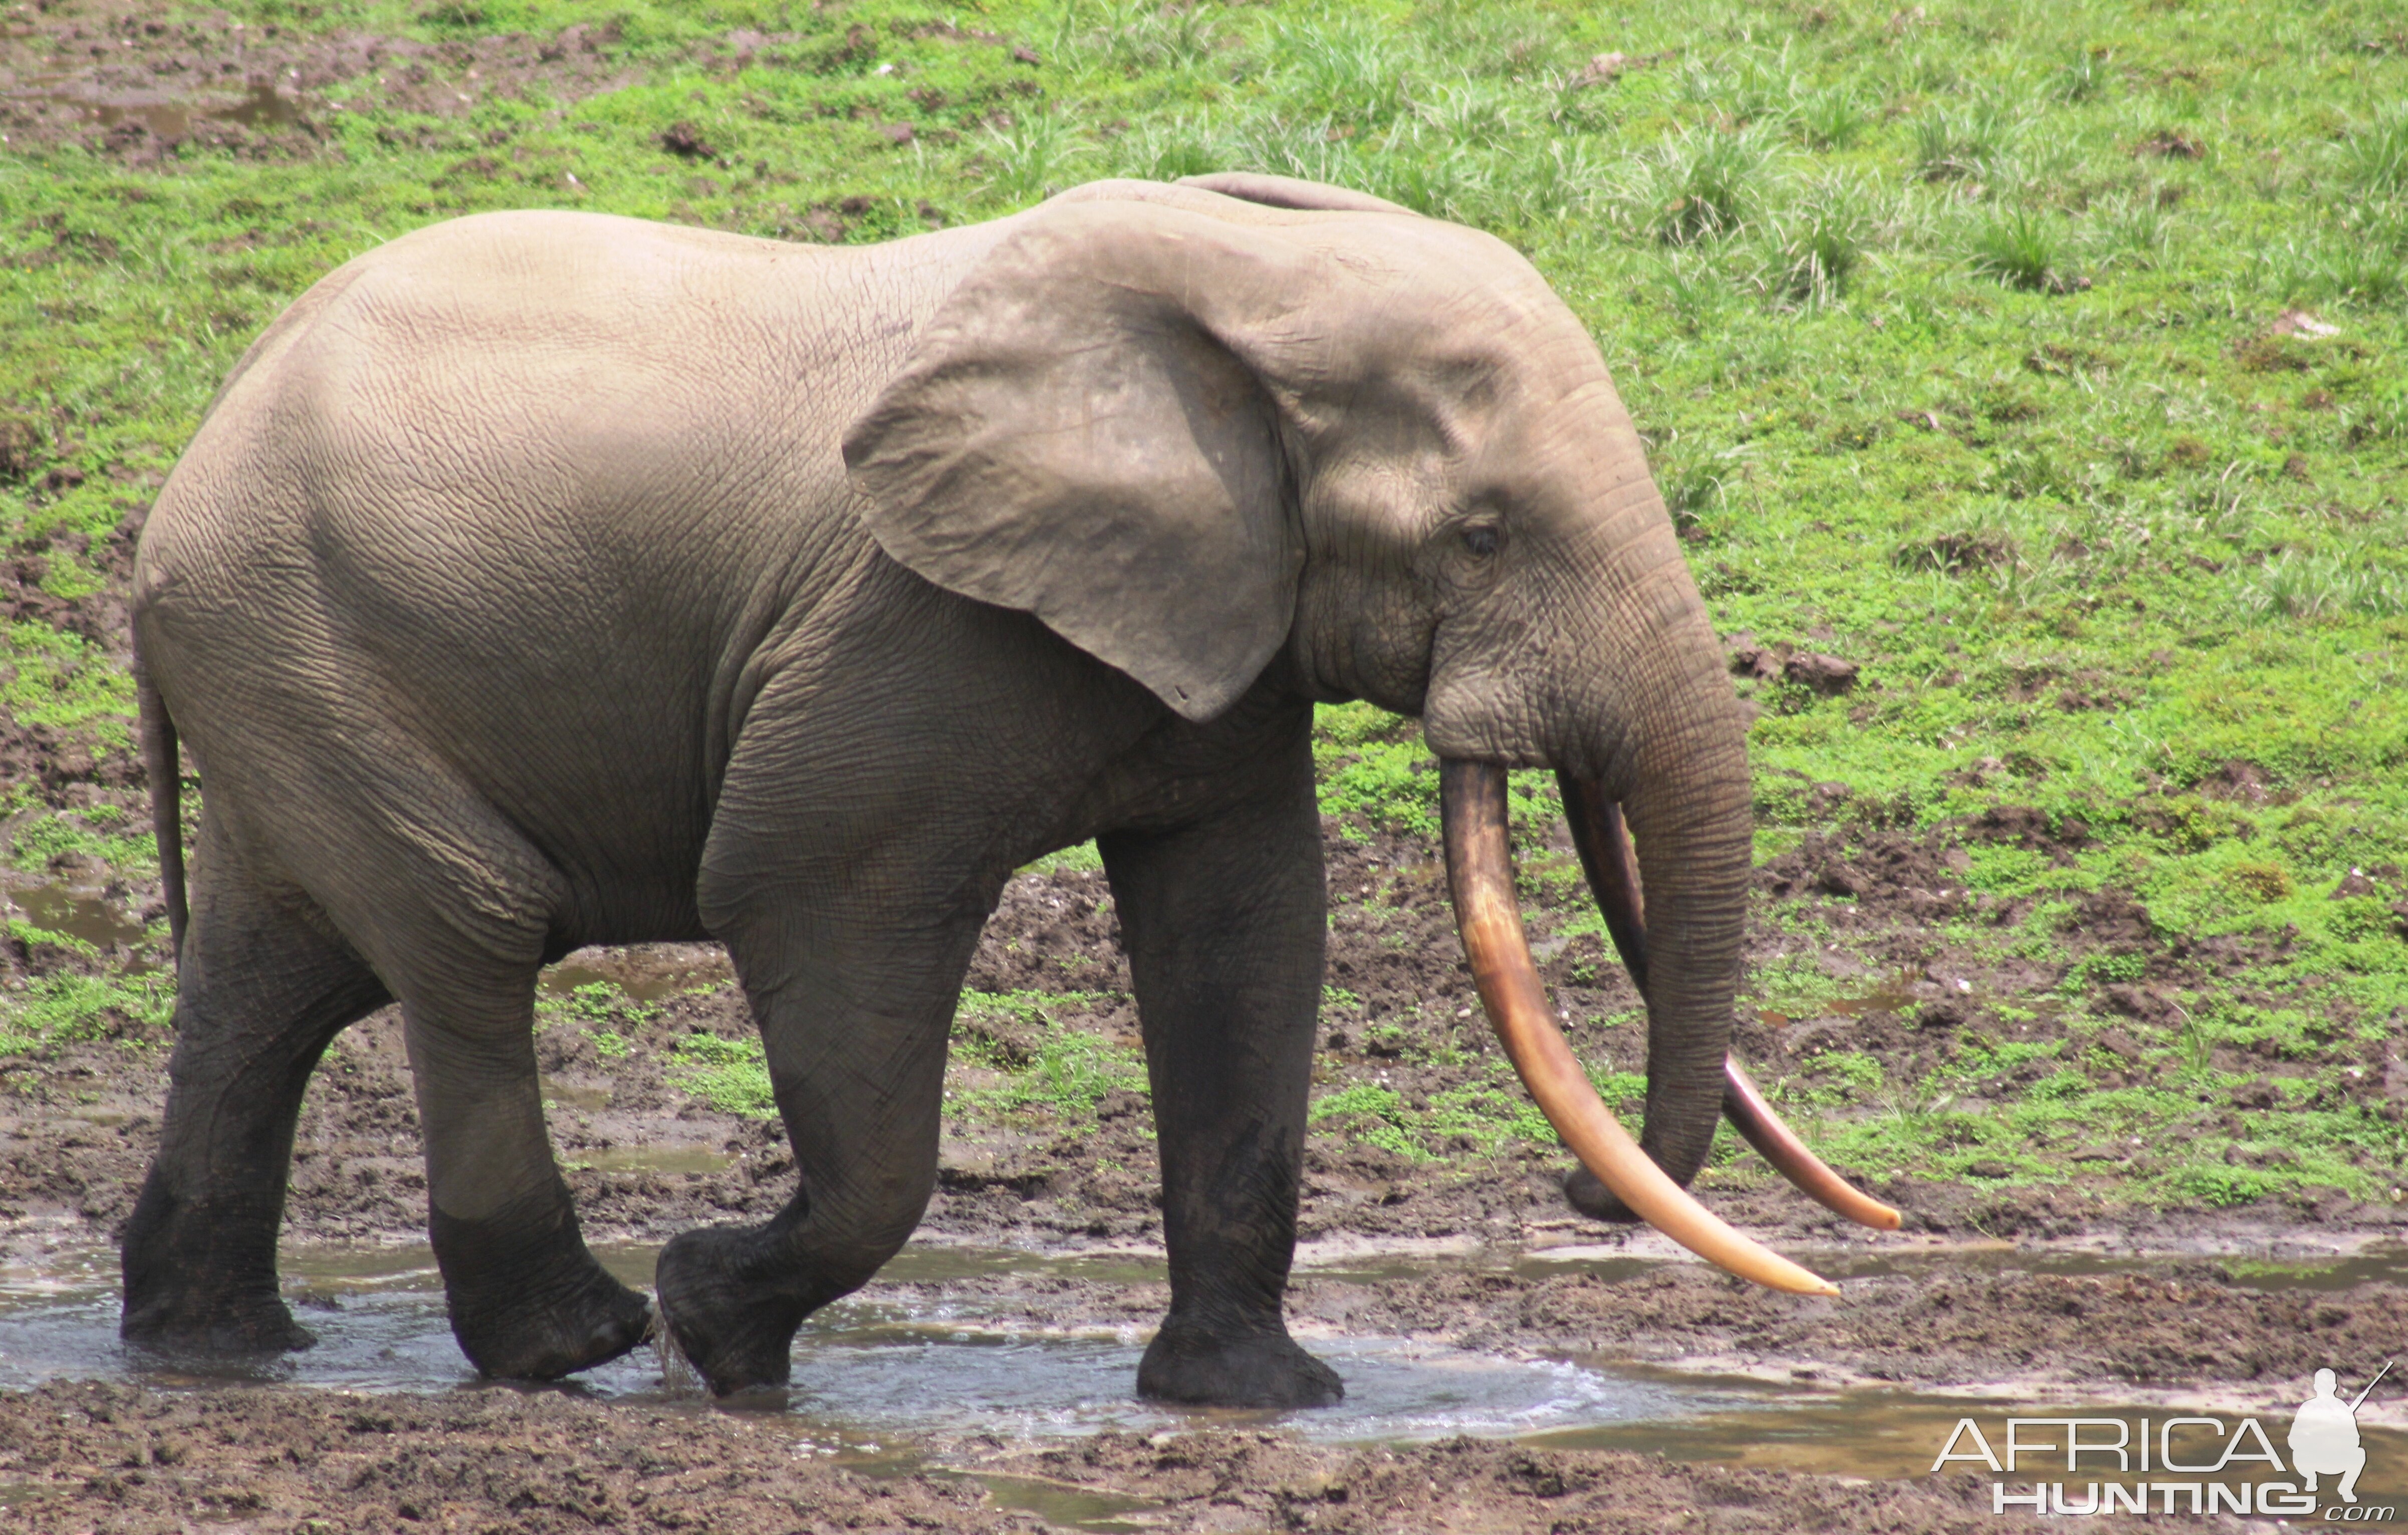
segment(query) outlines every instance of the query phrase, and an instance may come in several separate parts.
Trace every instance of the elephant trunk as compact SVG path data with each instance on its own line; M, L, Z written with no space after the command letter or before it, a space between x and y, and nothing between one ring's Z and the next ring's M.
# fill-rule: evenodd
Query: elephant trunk
M1624 1129L1603 1104L1553 1018L1522 928L1508 841L1504 769L1497 765L1452 759L1441 762L1441 812L1451 889L1463 942L1484 1010L1532 1097L1570 1149L1622 1203L1678 1242L1741 1277L1791 1293L1837 1294L1835 1286L1736 1232L1696 1202ZM1722 976L1722 1028L1713 1035L1709 1105L1692 1177L1720 1111L1722 1042L1727 1034L1731 977ZM1667 1084L1675 1114L1686 1111L1690 1085L1684 1078ZM1656 1129L1656 1062L1651 1055L1650 1134ZM1735 965L1736 933L1727 948ZM1667 1143L1677 1148L1687 1143L1676 1136Z
M1622 809L1595 782L1558 775L1568 820L1590 887L1635 987L1644 996L1649 992L1648 938L1639 874L1624 830ZM1832 1211L1872 1229L1896 1230L1902 1224L1899 1211L1854 1188L1817 1157L1780 1118L1730 1054L1723 1062L1723 1110L1744 1139L1796 1186Z
M1565 780L1567 811L1594 889L1621 887L1629 898L1600 902L1617 917L1608 929L1620 948L1643 954L1643 972L1634 972L1648 1010L1647 1091L1641 1144L1675 1184L1689 1185L1705 1163L1724 1105L1724 1070L1732 1024L1752 859L1752 789L1742 729L1717 675L1702 685L1686 678L1640 718L1628 768L1621 774L1621 810L1641 854L1634 875L1627 845L1603 846L1604 784L1595 780Z

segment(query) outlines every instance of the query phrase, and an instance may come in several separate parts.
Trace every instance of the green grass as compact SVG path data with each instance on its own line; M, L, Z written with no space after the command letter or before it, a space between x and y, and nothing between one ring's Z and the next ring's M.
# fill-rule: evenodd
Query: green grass
M953 1048L956 1061L983 1072L982 1086L948 1088L947 1113L1073 1135L1094 1128L1097 1108L1111 1092L1149 1093L1142 1053L1080 1027L1075 1016L1110 999L1084 993L964 993L957 1014ZM777 1113L763 1045L756 1037L734 1040L696 1031L673 1045L670 1083L724 1112L762 1119ZM577 999L610 988L579 987Z
M155 873L157 859L155 840L147 826L136 831L133 819L114 804L99 803L70 812L32 811L19 825L7 846L8 861L21 869L39 871L63 855L100 860L115 870L139 877Z
M1394 1088L1377 1082L1353 1083L1315 1097L1309 1111L1309 1124L1418 1162L1435 1162L1466 1155L1492 1155L1513 1143L1551 1147L1557 1142L1555 1133L1503 1061L1495 1061L1484 1077L1430 1093L1411 1103ZM1623 1100L1622 1083L1603 1082L1611 1103ZM1643 1083L1626 1095L1633 1104L1643 1098Z
M720 1112L754 1118L775 1118L777 1109L761 1041L755 1037L734 1040L697 1031L681 1038L673 1048L673 1061L667 1076L672 1084L702 1099Z
M1041 1034L1033 1052L1009 1072L1002 1083L989 1088L958 1090L952 1094L948 1111L959 1114L983 1113L1012 1121L1039 1121L1051 1128L1073 1132L1092 1125L1096 1112L1107 1095L1118 1091L1145 1095L1148 1091L1143 1054L1074 1028L1062 1027Z
M1079 179L1250 167L1332 179L1492 230L1527 253L1593 331L1651 448L1718 628L1841 654L1864 669L1844 696L1750 681L1763 850L1887 828L1937 839L2000 804L2082 821L2090 837L2064 861L1970 842L1969 887L2034 906L2002 931L1968 922L1932 936L2057 963L2071 901L2107 885L2135 892L2165 939L2243 942L2246 966L2176 988L2186 1026L2096 1016L2092 976L2044 999L2083 1040L2117 1028L2136 1041L2150 1084L2109 1087L2086 1046L2063 1059L2092 1089L1969 1109L2004 1079L1955 1045L1927 1082L1799 1073L1815 1135L1867 1165L1956 1177L1973 1163L2036 1179L2127 1126L2154 1140L2146 1157L2078 1166L2138 1199L2214 1204L2326 1184L2371 1194L2401 1179L2398 1134L2370 1128L2345 1074L2408 1013L2408 951L2372 897L2328 898L2350 870L2408 862L2408 60L2393 8L2369 0L2254 7L1773 5L1696 0L1619 12L1525 0L1312 5L987 4L973 22L1037 56L944 32L932 7L492 0L430 9L413 0L237 0L251 24L366 29L425 39L613 21L627 86L575 102L480 90L456 116L400 111L366 78L330 89L323 151L297 164L188 149L150 169L66 150L0 160L0 445L28 466L0 485L0 524L59 596L92 590L108 533L152 492L241 347L318 274L400 231L481 208L574 206L796 239L871 240L996 216ZM1326 810L1354 833L1435 834L1435 769L1414 726L1344 705L1325 710L1317 751ZM24 619L11 625L0 697L14 719L126 750L130 693L121 667L75 637ZM65 850L145 866L141 832L85 809L21 826L13 856L26 868ZM1569 906L1573 877L1540 849L1553 791L1542 774L1513 787L1534 903ZM2223 1105L2264 1064L2339 1105L2279 1114ZM765 1112L766 1081L689 1040L693 1080ZM782 36L739 73L716 45L738 26ZM1066 1103L1127 1062L1061 1059ZM2234 760L2263 779L2264 800L2208 793ZM1361 1110L1426 1150L1437 1131L1391 1110ZM681 160L660 138L681 122L715 152ZM1574 83L1607 50L1632 60L1608 83ZM2332 330L2274 333L2294 308Z
M573 1028L593 1043L598 1055L605 1059L622 1059L630 1054L634 1037L660 1020L661 1007L642 1001L609 981L596 981L578 985L566 995L539 991L535 1005L535 1029L539 1033L560 1026ZM688 1075L717 1063L695 1060L682 1049L695 1035L677 1047L678 1071ZM717 1103L724 1094L706 1085L692 1088L700 1096Z
M1973 268L2010 286L2029 291L2061 290L2071 283L2062 269L2063 234L2046 215L2024 208L2000 211L1976 229L1971 244Z
M174 987L171 979L157 975L122 976L58 974L29 980L23 989L0 996L0 1058L48 1056L66 1044L113 1039L135 1044L157 1045L165 1041L174 1005ZM21 940L47 941L72 948L79 941L64 935L43 934L12 923L10 936Z
M1111 1092L1149 1093L1143 1053L1132 1044L1117 1042L1078 1026L1074 1017L1111 999L1086 993L1014 992L1002 994L965 991L956 1013L955 1047L958 1057L991 1073L987 1085L949 1088L947 1112L957 1116L981 1116L1073 1134L1093 1127L1098 1107Z

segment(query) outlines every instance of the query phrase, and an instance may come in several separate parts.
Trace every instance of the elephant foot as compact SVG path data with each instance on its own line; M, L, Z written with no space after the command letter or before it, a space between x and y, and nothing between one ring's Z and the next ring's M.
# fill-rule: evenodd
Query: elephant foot
M657 1262L655 1281L662 1322L674 1344L716 1397L743 1391L784 1386L790 1378L792 1340L808 1308L787 1295L769 1291L745 1277L760 1240L752 1230L715 1227L682 1232L664 1248Z
M314 1332L297 1323L285 1304L274 1296L213 1300L187 1296L128 1305L121 1322L120 1338L138 1349L174 1358L236 1358L306 1350L317 1341Z
M277 1273L274 1206L260 1198L197 1201L179 1196L159 1169L152 1169L122 1238L122 1306L120 1335L126 1343L168 1356L197 1357L260 1356L308 1349L316 1335L296 1322L280 1296Z
M511 1298L466 1296L447 1284L454 1338L482 1376L500 1379L550 1381L612 1360L634 1350L651 1338L652 1312L646 1298L619 1283L596 1265L584 1281L564 1293Z
M1307 1353L1281 1329L1227 1335L1173 1320L1166 1322L1147 1348L1138 1373L1138 1394L1142 1399L1177 1404L1283 1409L1334 1405L1344 1398L1343 1382L1329 1366Z
M455 1339L472 1364L487 1378L550 1381L623 1356L651 1337L652 1314L648 1300L609 1275L584 1247L569 1213L564 1217L539 1223L501 1217L471 1223L436 1212L432 1222L436 1251L445 1275L448 1308Z
M1574 1211L1592 1219L1621 1224L1637 1223L1640 1219L1586 1168L1576 1164L1564 1175L1562 1185L1567 1201Z

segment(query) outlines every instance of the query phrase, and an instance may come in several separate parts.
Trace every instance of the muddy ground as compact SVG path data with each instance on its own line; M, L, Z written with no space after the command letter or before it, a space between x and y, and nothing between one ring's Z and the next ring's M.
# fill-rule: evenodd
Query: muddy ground
M319 33L269 23L244 25L226 18L161 17L142 5L16 6L11 22L0 22L0 133L15 147L73 145L132 165L150 165L188 145L265 160L341 156L327 130L331 116L369 102L402 112L454 119L491 94L522 95L532 86L562 105L639 78L617 58L618 27L580 25L542 36L519 34L431 41L348 31Z
M1956 1481L1907 1485L1472 1441L1370 1451L1315 1446L1277 1429L1102 1437L1060 1446L955 1441L878 1465L834 1465L797 1452L779 1418L497 1389L367 1399L258 1385L191 1390L79 1384L0 1396L0 1501L11 1528L64 1530L494 1528L1036 1528L1099 1490L1147 1500L1165 1529L1962 1529L1999 1524ZM1326 1125L1310 1144L1301 1234L1317 1263L1353 1266L1344 1283L1309 1268L1293 1294L1298 1333L1400 1335L1518 1356L1580 1356L1840 1386L1870 1382L2037 1399L2289 1403L2315 1367L2386 1355L2408 1340L2408 1290L2378 1260L2319 1290L2255 1284L2241 1259L2378 1253L2401 1237L2405 1206L2320 1196L2219 1212L2143 1211L2119 1201L2110 1176L2150 1150L2107 1146L2071 1159L2103 1173L2054 1185L1877 1184L1908 1224L1889 1240L1845 1227L1742 1159L1700 1184L1727 1218L1849 1277L1838 1300L1800 1300L1746 1288L1694 1263L1551 1269L1512 1255L1576 1247L1670 1257L1659 1238L1585 1221L1563 1204L1559 1150L1468 1136L1423 1160ZM2001 1021L1987 1001L2043 994L2086 955L2136 957L2140 977L2100 988L2107 1011L2147 1022L2186 977L2228 973L2254 957L2219 945L2164 945L2128 895L2093 896L2046 965L1935 943L1935 918L2018 919L2016 905L1964 893L1955 846L1972 839L2052 850L2066 828L2005 814L1949 833L1815 836L1760 869L1753 961L1795 954L1793 913L1810 911L1848 942L1828 964L1862 983L1860 1001L1811 1018L1746 1021L1739 1048L1770 1073L1839 1040L1907 1080L1964 1032L2048 1038L2050 1017ZM0 123L16 142L75 142L139 165L189 140L272 157L325 155L322 86L381 70L381 100L431 112L534 79L565 101L622 78L606 33L429 44L150 23L127 13L50 20L21 7L0 36ZM774 1124L718 1109L681 1083L679 1041L697 1032L741 1040L751 1025L714 950L678 948L581 954L561 984L607 978L659 1010L595 1023L552 1011L539 1040L556 1143L593 1241L656 1241L698 1223L767 1219L792 1192L791 1166ZM1453 935L1434 847L1369 826L1331 825L1331 984L1354 999L1328 1010L1317 1090L1385 1085L1410 1109L1489 1074L1496 1061ZM0 1061L0 1258L36 1267L46 1250L111 1240L151 1154L165 1083L165 1040L115 1014L111 1036ZM1142 1096L1115 1090L1084 1113L964 1113L952 1122L922 1241L1054 1251L1158 1249L1154 1157ZM417 1241L425 1212L414 1106L391 1011L350 1030L314 1082L295 1152L287 1240L300 1244ZM1057 1028L1127 1046L1137 1026L1100 873L1066 868L1014 880L972 968L972 987L1082 998L968 1022L960 1089L974 1095ZM95 954L12 937L0 951L0 984L161 965L156 881L73 855L11 876L21 907L41 891L98 925ZM1601 1068L1639 1069L1641 1040L1624 977L1564 905L1541 912L1534 933L1578 1049ZM92 739L6 723L0 771L45 808L148 819L149 797L124 755ZM999 1325L1061 1329L1151 1325L1166 1289L1041 1274L946 1282ZM124 662L122 585L70 602L39 590L47 548L22 548L0 574L7 615L78 629ZM2397 1043L2338 1040L2360 1092L2395 1106L2408 1097ZM2122 1254L2120 1268L1997 1263L2014 1243L2029 1254ZM122 581L140 506L95 561ZM1878 1253L1962 1251L1967 1259L1883 1267ZM1985 1088L2003 1103L2030 1083L2006 1078Z
M1846 1279L1838 1300L1796 1299L1743 1286L1699 1264L1515 1263L1528 1252L1676 1258L1661 1239L1582 1219L1560 1198L1561 1152L1520 1143L1416 1161L1326 1125L1310 1142L1302 1227L1309 1257L1290 1304L1299 1337L1395 1336L1514 1357L1570 1357L1831 1388L1884 1384L2031 1403L2095 1399L2272 1412L2294 1402L2308 1373L2408 1341L2408 1291L2378 1258L2317 1290L2259 1284L2242 1258L2378 1253L2399 1234L2398 1206L2336 1203L2188 1214L2137 1212L2084 1190L1875 1185L1910 1216L1897 1238L1849 1229L1744 1162L1708 1179L1707 1198L1728 1216ZM1688 1514L1716 1528L1957 1529L1993 1522L1963 1476L1906 1485L1475 1441L1366 1452L1313 1445L1281 1430L1038 1444L931 1440L903 1462L824 1466L780 1448L774 1419L492 1390L375 1404L289 1388L173 1390L61 1385L0 1400L0 1479L40 1529L165 1529L199 1514L236 1528L383 1528L394 1517L448 1528L583 1527L676 1528L708 1488L713 1528L1007 1528L1132 1506L1163 1528L1647 1529ZM791 1168L773 1123L718 1111L680 1083L679 1040L697 1032L741 1040L751 1026L716 950L670 946L573 955L551 995L606 977L659 1010L591 1021L552 1011L538 1040L557 1145L594 1241L656 1241L698 1222L766 1219L791 1193ZM1321 1090L1382 1082L1411 1102L1487 1070L1493 1058L1437 892L1432 849L1331 829L1332 887L1355 896L1333 919L1331 982L1364 1000L1326 1022ZM949 1125L940 1184L919 1241L1049 1252L1158 1252L1155 1171L1142 1096L1111 1091L1091 1118L961 1114ZM128 1212L155 1133L165 1065L159 1042L143 1038L79 1043L0 1071L0 1247L24 1264L45 1244L104 1240ZM344 1035L313 1083L296 1150L287 1240L342 1244L420 1241L424 1196L409 1084L390 1011ZM969 1020L956 1083L972 1090L1043 1028L1082 1030L1126 1046L1136 1027L1099 873L1064 869L1014 880L972 969L978 990L1085 996L1041 1017ZM1004 1332L1149 1328L1168 1303L1167 1286L1032 1271L889 1285L893 1298L969 1309ZM1611 1018L1632 999L1581 937L1548 962L1570 1015ZM1885 1056L1918 1048L1914 1026L1895 1011L1822 1021ZM1587 1026L1577 1041L1594 1060L1636 1069L1638 1029ZM1913 897L1898 895L1873 943L1914 944ZM1754 1025L1742 1041L1757 1060L1779 1060L1787 1030ZM1761 873L1764 901L1810 900L1780 864ZM1848 912L1858 923L1885 915L1885 887L1866 882ZM13 971L85 962L70 955L14 954ZM2120 1268L2050 1263L2086 1254L2127 1256ZM1935 1251L1962 1257L1890 1264L1885 1255Z
M1101 1527L1174 1531L1443 1529L1494 1535L1707 1528L1732 1531L1967 1531L1999 1527L1986 1509L1924 1488L1665 1461L1625 1453L1550 1451L1468 1438L1411 1447L1354 1449L1309 1445L1276 1431L1213 1430L1146 1437L1111 1433L1061 1447L972 1450L941 1469L900 1459L856 1467L813 1459L776 1418L601 1405L500 1387L437 1398L362 1398L246 1387L179 1395L86 1383L0 1397L0 1478L9 1478L11 1528L32 1532L332 1531L448 1530L585 1531L598 1528L744 1535L864 1529L1034 1532L1137 1513L1144 1520Z

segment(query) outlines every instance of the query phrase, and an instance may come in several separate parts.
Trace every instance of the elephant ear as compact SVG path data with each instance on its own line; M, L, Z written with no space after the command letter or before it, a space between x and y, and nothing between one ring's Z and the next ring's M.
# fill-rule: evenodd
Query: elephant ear
M1281 409L1258 365L1302 296L1296 285L1310 251L1273 230L1243 227L1160 203L1089 203L1038 208L992 250L924 326L905 365L844 436L843 453L854 483L868 497L867 528L888 554L933 583L973 599L1031 612L1070 643L1134 677L1186 719L1207 721L1234 703L1287 638L1302 555L1281 446Z

